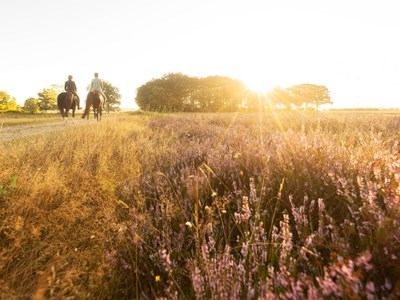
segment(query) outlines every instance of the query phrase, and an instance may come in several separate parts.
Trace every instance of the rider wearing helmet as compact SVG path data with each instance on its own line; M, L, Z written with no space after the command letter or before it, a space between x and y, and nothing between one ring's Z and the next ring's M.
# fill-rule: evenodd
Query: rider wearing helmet
M66 92L70 92L71 93L76 97L78 106L78 109L81 109L80 104L80 99L77 93L77 88L75 82L71 79L73 79L73 76L71 75L68 76L68 81L65 82L64 88Z

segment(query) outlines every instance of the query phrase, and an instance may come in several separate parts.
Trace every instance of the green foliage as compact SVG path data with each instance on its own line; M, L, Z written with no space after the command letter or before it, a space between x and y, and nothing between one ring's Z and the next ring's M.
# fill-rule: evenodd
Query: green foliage
M204 112L217 111L235 111L241 101L245 88L240 81L231 79L227 77L216 76L212 76L204 78L189 77L180 73L169 73L158 79L154 79L139 87L137 91L136 102L141 109L153 111L200 111Z
M57 109L57 97L58 93L54 87L50 88L45 88L40 92L38 94L38 104L40 111L45 111Z
M136 102L141 109L149 111L163 111L168 100L168 96L167 91L163 88L159 79L158 80L154 80L150 81L138 88L136 98Z
M23 110L30 113L38 113L39 111L39 109L38 100L34 98L27 98L29 99L25 100Z
M190 94L193 90L195 85L195 81L194 79L180 73L169 73L158 79L154 79L139 87L137 91L136 102L141 109L152 111L182 111L187 110L186 108L191 106L192 102L190 98Z
M285 88L276 87L267 94L260 93L249 90L241 81L221 76L211 76L203 78L190 77L179 73L169 73L158 79L153 79L138 88L136 98L136 102L141 109L152 111L174 111L197 112L214 112L253 111L266 111L274 109L308 109L319 110L319 106L323 104L331 104L330 92L325 86L321 86L310 84L303 84Z
M108 109L112 111L117 111L121 108L118 107L122 104L120 100L122 96L121 95L118 88L114 86L110 83L104 80L103 81L103 91L106 95L108 100Z
M16 99L11 97L8 93L4 91L0 91L0 112L5 112L12 111L16 112L21 111L21 109L19 105L17 104Z

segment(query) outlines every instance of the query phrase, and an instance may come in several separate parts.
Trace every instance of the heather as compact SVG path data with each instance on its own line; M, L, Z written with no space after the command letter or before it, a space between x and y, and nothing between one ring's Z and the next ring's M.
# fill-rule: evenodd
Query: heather
M105 299L159 298L178 299L386 299L398 297L400 292L400 205L400 147L398 139L400 132L400 115L387 113L251 113L227 114L157 114L122 115L111 122L104 122L35 137L0 143L0 296L12 299L36 298Z

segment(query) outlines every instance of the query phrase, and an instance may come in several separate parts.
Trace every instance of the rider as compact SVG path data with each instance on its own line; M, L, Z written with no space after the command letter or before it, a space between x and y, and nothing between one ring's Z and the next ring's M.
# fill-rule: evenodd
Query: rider
M78 106L78 109L81 109L80 104L80 99L77 93L77 88L75 82L71 79L73 79L73 76L71 75L68 76L68 81L65 82L64 88L66 92L70 92L71 93L76 97Z
M98 76L98 72L94 73L95 78L92 79L90 87L90 91L97 91L103 96L104 100L103 105L103 109L106 109L107 102L107 98L103 91L103 82Z

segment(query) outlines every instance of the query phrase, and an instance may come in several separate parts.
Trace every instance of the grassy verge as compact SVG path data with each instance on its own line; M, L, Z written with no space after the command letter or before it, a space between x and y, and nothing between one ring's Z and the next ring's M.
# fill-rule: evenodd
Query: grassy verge
M0 115L0 128L3 127L13 126L20 125L35 124L52 122L59 121L60 119L60 115L55 113L47 114L21 114L23 113L18 114L2 113Z
M62 118L59 112L51 112L53 113L41 114L27 114L21 113L17 114L5 113L0 113L0 128L5 127L23 125L40 124L47 123L60 122ZM107 118L111 116L115 116L116 113L103 113L103 118L107 119ZM80 120L82 114L82 110L76 112L75 119ZM72 119L72 113L73 112L69 111L69 118ZM93 119L93 114L91 111L90 119ZM128 113L118 113L118 115L123 114L130 114Z

